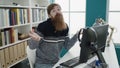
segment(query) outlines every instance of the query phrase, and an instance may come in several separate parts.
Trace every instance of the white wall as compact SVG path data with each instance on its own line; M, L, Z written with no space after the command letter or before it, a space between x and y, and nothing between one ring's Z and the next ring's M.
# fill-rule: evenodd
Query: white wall
M113 34L113 38L112 36L114 43L120 43L120 1L118 0L109 0L109 11L108 15L109 13L108 18L108 23L115 28L115 30Z
M61 0L55 0L56 3L60 4L61 8L62 8L63 14L65 21L69 26L70 29L69 32L71 38L76 32L76 31L81 30L79 29L85 27L85 13L86 7L85 9L86 5L86 0L63 0L65 1Z

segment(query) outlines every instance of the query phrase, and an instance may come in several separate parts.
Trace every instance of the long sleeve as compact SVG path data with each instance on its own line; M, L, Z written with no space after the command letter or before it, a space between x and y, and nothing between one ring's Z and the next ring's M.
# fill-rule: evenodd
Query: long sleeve
M34 49L38 47L43 41L43 39L39 40L41 41L36 41L32 39L31 38L28 42L28 44L30 48L30 49Z
M34 49L38 47L43 41L43 39L42 39L39 41L34 40L31 38L28 42L29 47L32 49ZM36 30L35 29L35 34L36 32L39 36L43 37L43 35L39 32Z
M77 32L70 40L70 38L66 38L64 47L68 50L77 42L78 34Z

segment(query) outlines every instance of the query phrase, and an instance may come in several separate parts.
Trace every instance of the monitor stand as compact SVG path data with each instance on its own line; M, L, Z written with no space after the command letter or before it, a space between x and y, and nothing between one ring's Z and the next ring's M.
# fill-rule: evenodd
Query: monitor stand
M60 64L62 66L66 68L72 68L84 62L80 62L79 57L80 59L79 55L78 57L73 58ZM101 63L100 64L100 68L107 68L108 66L105 61L100 50L99 50L95 52L98 58ZM89 59L93 57L94 55L95 57L95 54L91 56L90 55ZM96 61L93 61L92 64L92 66L94 62L94 65ZM91 63L90 62L90 64L91 64ZM86 68L86 67L85 66L85 68Z
M96 53L98 58L100 62L100 66L103 68L108 68L108 67L107 63L106 63L101 51L102 50L98 50L94 53Z

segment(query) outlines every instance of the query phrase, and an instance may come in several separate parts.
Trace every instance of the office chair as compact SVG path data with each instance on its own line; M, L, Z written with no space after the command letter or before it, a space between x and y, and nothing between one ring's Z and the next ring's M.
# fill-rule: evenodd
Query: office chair
M34 68L35 61L36 57L36 49L30 49L28 45L26 49L27 56L30 66L30 68Z

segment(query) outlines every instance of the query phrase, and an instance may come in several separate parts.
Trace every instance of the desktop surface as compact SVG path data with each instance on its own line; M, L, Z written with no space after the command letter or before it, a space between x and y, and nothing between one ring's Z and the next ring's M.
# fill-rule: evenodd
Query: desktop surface
M105 58L106 63L108 64L108 68L119 68L119 66L116 54L114 46L112 42L111 42L109 47L106 47L105 51L106 52L102 53L104 58ZM76 57L79 56L80 52L79 42L76 42L76 44L63 56L58 62L58 64L57 62L53 68L55 68L59 66L60 66L60 64L66 61ZM96 60L98 60L97 56L94 56L94 57L90 59L85 63L80 64L74 67L75 68L87 68L89 65L90 64ZM61 67L64 68L66 67Z

